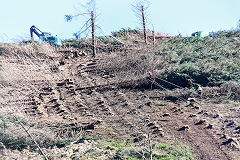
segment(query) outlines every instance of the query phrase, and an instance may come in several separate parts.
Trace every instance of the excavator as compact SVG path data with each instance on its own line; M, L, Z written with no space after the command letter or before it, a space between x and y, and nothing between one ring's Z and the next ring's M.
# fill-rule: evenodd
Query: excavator
M34 40L33 36L33 32L34 33L38 36L40 41L44 41L49 43L49 44L58 46L62 46L62 41L56 36L52 36L51 33L45 32L43 32L39 29L33 25L34 26L31 26L30 30L31 40Z

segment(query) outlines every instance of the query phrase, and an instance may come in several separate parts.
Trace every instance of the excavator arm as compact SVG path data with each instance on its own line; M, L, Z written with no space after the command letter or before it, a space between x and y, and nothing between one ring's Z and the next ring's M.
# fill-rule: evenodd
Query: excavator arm
M38 36L40 40L48 42L48 43L61 46L62 44L61 40L56 36L52 36L51 34L47 32L43 32L39 29L33 25L32 27L31 25L30 32L31 39L32 41L34 40L33 36L33 32L34 33Z
M39 29L33 25L34 26L31 26L30 30L31 40L33 40L33 33L34 33L39 37L43 35L43 32Z

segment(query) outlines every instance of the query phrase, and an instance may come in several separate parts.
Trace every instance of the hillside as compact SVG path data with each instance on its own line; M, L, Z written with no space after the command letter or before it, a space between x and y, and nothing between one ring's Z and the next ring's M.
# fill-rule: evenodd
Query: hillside
M126 159L150 159L150 154L155 159L174 159L235 160L240 159L240 109L239 105L240 95L239 71L240 41L240 31L220 32L205 38L177 37L159 37L153 46L150 38L147 46L143 42L141 32L134 30L123 30L113 33L114 39L107 37L98 37L98 55L92 59L88 40L73 40L65 41L63 48L56 48L44 43L0 44L1 77L0 112L0 159L44 159L27 134L19 124L18 120L33 136L46 154L49 159L115 159L119 160ZM199 84L203 86L203 93L201 97L197 95L195 87ZM154 82L152 87L147 75L150 70L153 74ZM116 39L121 40L124 43L119 43ZM191 97L194 102L190 103Z

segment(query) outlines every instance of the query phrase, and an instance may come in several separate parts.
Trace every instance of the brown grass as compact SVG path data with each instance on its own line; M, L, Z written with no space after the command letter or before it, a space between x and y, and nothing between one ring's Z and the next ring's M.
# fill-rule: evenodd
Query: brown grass
M101 55L102 63L97 66L97 70L99 71L103 71L108 74L113 75L116 82L132 81L141 80L145 79L148 75L148 72L153 72L156 76L157 72L157 69L158 65L162 63L162 59L157 59L153 53L151 53L151 51L153 52L152 48L148 47L145 47L140 50L131 51L127 53L115 53L108 55Z
M37 137L37 141L41 144L50 144L55 142L54 132L46 127L37 125L40 121L28 116L24 112L28 104L33 102L34 95L39 95L42 91L42 87L52 87L57 82L62 80L66 75L55 70L52 68L58 68L58 63L54 61L54 57L60 57L64 56L57 52L55 48L46 43L37 44L33 43L31 44L4 44L0 45L0 65L1 63L0 79L1 83L0 84L1 89L0 94L0 100L1 106L0 110L2 119L6 119L6 122L2 121L2 124L6 123L6 126L1 127L2 138L8 141L12 141L13 146L6 144L9 147L15 147L15 143L18 139L22 139L24 141L21 143L32 144L31 140L24 131L15 120L9 121L9 119L14 119L13 117L15 116L27 122L25 125L29 130L33 137Z

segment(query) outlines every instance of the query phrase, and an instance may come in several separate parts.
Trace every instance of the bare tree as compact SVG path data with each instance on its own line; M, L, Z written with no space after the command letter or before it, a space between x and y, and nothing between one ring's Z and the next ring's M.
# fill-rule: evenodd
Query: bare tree
M91 19L92 33L92 44L93 56L94 58L96 54L96 50L95 35L95 15L93 10L91 13Z
M65 15L65 19L67 22L71 22L73 19L78 18L82 18L84 22L81 26L79 30L73 34L77 39L81 38L82 37L88 37L89 31L90 33L92 22L91 24L91 19L92 11L96 16L96 1L94 0L89 0L86 4L82 4L77 10L78 13L76 14L71 14ZM94 20L95 22L95 19Z
M155 46L156 39L155 34L154 25L153 27L152 33L153 41L153 46Z
M133 6L133 10L136 16L139 20L141 22L143 29L144 37L144 41L147 45L147 37L146 28L147 20L146 22L147 18L146 20L147 15L146 12L148 9L150 5L150 2L147 0L138 0L134 2L136 3L131 6Z
M83 26L77 32L73 34L77 39L82 38L80 37L85 36L85 38L87 38L90 31L92 34L92 54L94 58L96 54L96 47L95 34L95 30L96 12L96 1L94 0L90 0L84 5L82 5L82 8L84 8L84 11L75 15L65 15L65 20L68 22L75 18L82 16L81 17L85 18L85 22Z

